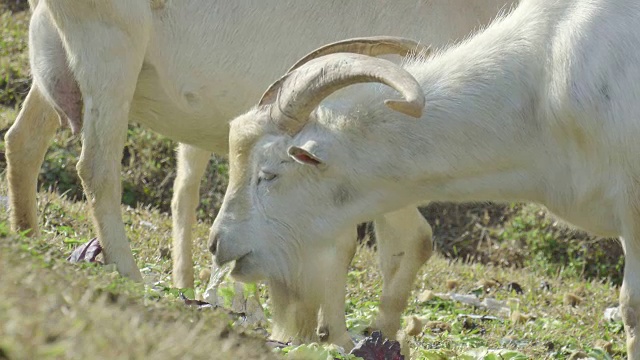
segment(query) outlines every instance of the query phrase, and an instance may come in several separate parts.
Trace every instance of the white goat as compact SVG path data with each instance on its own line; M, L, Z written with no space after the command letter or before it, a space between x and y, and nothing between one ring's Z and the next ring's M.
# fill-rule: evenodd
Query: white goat
M428 200L459 201L530 201L546 205L553 213L586 230L604 237L620 236L627 257L619 300L627 336L628 359L640 359L640 165L634 160L640 152L640 21L640 3L634 0L523 0L518 8L473 37L442 52L409 60L402 67L362 54L334 54L315 58L274 83L258 106L232 122L230 136L230 181L224 202L211 230L212 243L218 264L236 260L232 275L239 279L266 280L277 285L288 282L292 271L304 271L307 256L330 251L336 237L359 222ZM415 262L415 254L404 249L420 249L423 243L380 243L380 250L393 252L399 262ZM337 100L322 101L331 93L354 83L368 83L341 90ZM390 86L402 94L405 100L386 100L396 95Z
M36 178L47 148L60 123L69 124L74 133L82 133L83 148L77 168L90 203L96 229L108 263L114 263L120 273L137 280L142 279L130 250L120 212L121 187L119 179L121 156L128 122L137 121L175 140L192 145L180 147L178 176L172 206L174 218L174 284L179 287L193 287L191 229L194 222L200 182L211 152L226 154L228 144L228 121L258 99L261 90L285 70L285 66L305 52L330 41L357 35L388 34L421 38L437 45L465 36L478 25L487 23L509 0L441 1L406 0L389 5L361 0L347 2L303 0L225 2L198 0L187 1L113 0L31 0L33 14L30 25L30 58L33 77L33 86L15 123L6 136L12 228L38 234L36 211ZM404 209L405 218L388 217L386 224L378 224L379 236L409 231L430 245L431 229L415 208ZM336 325L335 336L344 336L344 290L336 291L332 288L315 301L328 304L321 321ZM345 282L347 266L355 250L354 231L341 235L341 256L327 259L324 266L336 272L336 288ZM287 329L305 335L316 325L305 316L290 315L295 323ZM274 300L289 309L296 309L295 295L273 293ZM393 281L395 269L383 269L389 300L395 297ZM310 308L300 307L289 314L317 313L318 303Z

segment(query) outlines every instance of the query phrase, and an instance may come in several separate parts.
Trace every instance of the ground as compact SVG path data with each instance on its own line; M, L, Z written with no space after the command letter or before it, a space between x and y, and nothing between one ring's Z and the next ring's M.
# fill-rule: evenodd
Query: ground
M275 352L264 346L261 332L243 328L223 311L189 308L177 296L179 290L170 288L170 219L168 213L175 170L174 142L131 124L123 161L123 214L136 258L151 286L141 287L120 278L110 268L89 264L69 264L65 259L76 246L94 237L75 167L81 144L66 130L60 130L40 173L39 213L43 236L35 240L9 233L6 194L4 143L0 140L0 290L0 359L45 358L106 358L126 354L133 358L260 358L295 357L313 346ZM580 351L596 359L624 358L624 332L620 322L603 319L605 308L616 306L623 263L621 248L616 240L595 238L563 227L538 206L527 204L432 204L422 210L434 227L437 254L421 269L405 317L415 315L424 327L408 338L414 359L580 358ZM29 15L23 0L0 0L0 135L4 135L16 115L30 83L26 50L26 33ZM355 333L364 329L374 314L381 286L375 258L375 247L361 246L349 272L347 309L349 329ZM226 184L226 162L221 158L214 158L203 182L195 246L196 274L211 265L206 246L208 231ZM467 305L445 297L451 293L507 300L510 315ZM202 292L206 284L197 279L195 291L184 289L190 297ZM513 281L523 288L524 294L506 290ZM260 286L266 308L268 316L268 290ZM502 349L502 355L480 353L485 349ZM496 319L472 319L469 315L494 315Z

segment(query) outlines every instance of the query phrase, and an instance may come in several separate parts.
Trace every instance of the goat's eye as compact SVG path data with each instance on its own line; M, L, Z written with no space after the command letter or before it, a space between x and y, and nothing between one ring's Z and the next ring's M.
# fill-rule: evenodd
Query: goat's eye
M263 181L270 181L274 180L277 176L277 174L268 172L262 170L259 172L258 179L258 184L259 184Z

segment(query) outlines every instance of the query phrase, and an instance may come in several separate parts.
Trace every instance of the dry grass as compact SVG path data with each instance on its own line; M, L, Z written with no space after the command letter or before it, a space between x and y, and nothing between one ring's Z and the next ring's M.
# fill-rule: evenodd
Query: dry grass
M39 239L30 239L8 234L7 213L3 206L0 213L0 290L0 359L97 359L101 358L162 359L269 359L275 357L261 340L241 329L235 331L231 326L233 318L218 310L196 310L186 306L162 285L168 282L169 259L159 260L158 253L167 233L144 224L142 219L150 220L156 225L168 224L168 219L143 210L133 211L127 218L140 266L145 268L145 276L148 281L159 281L155 291L149 286L136 285L106 268L89 264L73 265L65 260L75 245L85 241L89 235L90 225L86 217L84 204L66 202L57 198L56 194L44 193L40 195L45 234ZM206 258L205 252L200 249L198 259ZM3 181L0 194L7 196Z
M39 193L39 200L44 234L41 239L27 239L14 236L1 238L0 261L3 296L0 300L0 348L11 358L98 358L127 354L132 358L176 358L180 356L195 358L217 353L230 344L241 343L238 354L263 354L266 350L253 337L242 337L231 331L227 341L219 336L231 321L220 313L209 311L200 312L184 306L170 287L170 259L161 255L170 240L170 219L158 211L123 207L125 221L138 264L149 282L155 282L157 291L137 287L101 266L68 264L65 259L75 246L93 237L85 203L68 202L54 193ZM472 349L485 348L511 349L531 359L553 358L562 359L579 350L590 353L597 359L608 359L596 347L598 341L612 342L614 358L624 358L624 336L621 323L605 321L602 316L604 309L617 304L617 288L608 283L588 281L574 275L548 276L531 270L457 263L436 255L422 269L405 315L417 315L428 321L437 321L447 324L451 331L426 330L409 339L415 359L431 359L437 353L444 353L446 358L461 358ZM381 281L374 250L364 247L359 250L350 270L346 308L349 328L355 333L363 329L376 312ZM447 280L457 283L453 292L464 294L479 293L481 299L488 296L500 300L512 299L512 309L535 318L525 322L505 316L500 321L464 320L460 314L496 314L444 299L417 300L425 289L436 293L448 293ZM196 271L209 267L210 259L205 246L208 224L200 222L196 229ZM486 292L478 291L483 279L503 284L500 288ZM587 300L574 306L563 304L564 298L569 292ZM7 213L4 209L0 211L0 234L7 233ZM508 282L516 282L524 289L524 295L506 291ZM4 181L0 185L0 196L7 196ZM542 281L549 283L550 291L539 288ZM198 282L195 291L201 293L205 285Z

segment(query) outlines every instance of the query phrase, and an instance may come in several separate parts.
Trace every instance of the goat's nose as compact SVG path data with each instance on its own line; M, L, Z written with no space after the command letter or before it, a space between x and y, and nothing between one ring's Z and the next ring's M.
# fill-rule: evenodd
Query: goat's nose
M210 252L214 255L216 255L217 248L219 239L219 233L217 232L213 233L212 233L210 237L209 248Z

